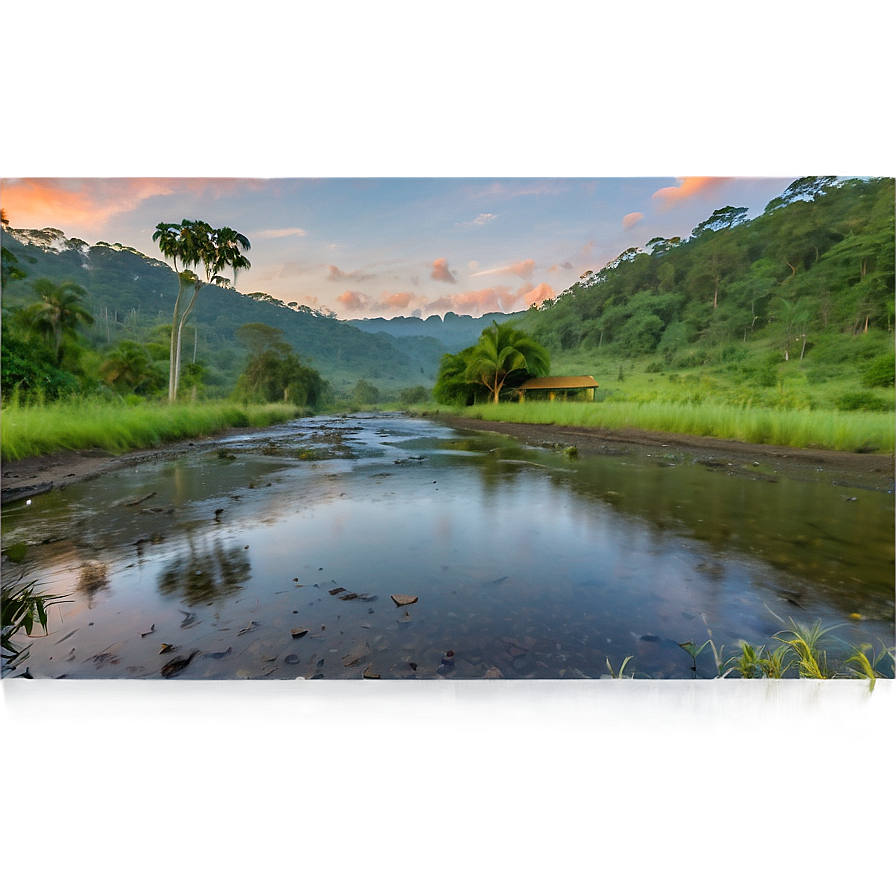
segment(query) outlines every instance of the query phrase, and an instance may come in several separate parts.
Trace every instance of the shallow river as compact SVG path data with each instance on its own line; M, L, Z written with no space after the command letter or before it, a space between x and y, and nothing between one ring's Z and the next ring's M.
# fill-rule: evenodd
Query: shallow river
M465 432L398 415L311 418L253 435L232 437L179 459L146 463L3 508L2 545L28 544L25 561L3 565L4 583L19 576L69 600L50 609L48 636L17 639L31 646L26 666L34 678L362 678L599 678L631 656L625 674L661 679L716 676L716 667L709 647L694 662L679 643L712 640L730 657L740 641L776 646L773 635L794 622L840 626L831 634L851 644L894 645L894 493L820 476L788 477L760 467L731 469L672 452L653 457L643 452L579 459L493 435ZM418 598L400 607L393 595Z

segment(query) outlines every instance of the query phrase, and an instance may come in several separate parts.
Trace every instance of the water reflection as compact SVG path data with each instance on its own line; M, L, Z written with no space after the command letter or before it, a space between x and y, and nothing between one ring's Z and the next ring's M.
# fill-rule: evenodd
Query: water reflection
M628 672L662 679L716 674L708 649L693 662L680 643L706 641L707 630L731 652L740 638L766 644L785 618L844 625L838 632L851 643L893 641L893 495L776 474L774 470L700 464L679 453L647 458L628 454L575 460L498 436L454 431L427 421L386 415L302 420L258 436L239 435L211 451L129 470L36 500L3 516L3 543L27 542L30 573L48 583L72 581L73 603L53 619L52 635L33 648L30 663L38 675L158 677L175 655L159 653L163 644L192 659L179 678L434 678L598 678L630 656ZM104 572L96 588L77 578L89 563ZM418 595L414 604L396 608L391 594Z
M197 536L191 533L186 536L188 550L167 562L158 577L159 591L163 594L181 597L187 604L210 603L236 593L250 577L251 569L247 549L235 546L226 549L218 537L211 538L212 544L208 546L209 536L199 536L197 545Z

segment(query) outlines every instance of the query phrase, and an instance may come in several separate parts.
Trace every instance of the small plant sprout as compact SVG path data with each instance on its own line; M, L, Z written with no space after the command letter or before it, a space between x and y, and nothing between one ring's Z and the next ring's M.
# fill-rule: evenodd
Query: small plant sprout
M610 675L614 679L622 679L624 676L624 671L628 663L632 658L632 656L627 656L622 662L619 668L618 672L614 670L609 658L606 658L606 662ZM635 676L631 675L627 678L632 678Z

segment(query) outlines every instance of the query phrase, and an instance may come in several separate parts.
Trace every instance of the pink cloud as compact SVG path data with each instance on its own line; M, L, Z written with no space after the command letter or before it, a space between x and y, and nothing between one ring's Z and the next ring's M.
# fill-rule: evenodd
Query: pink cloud
M416 301L417 297L413 292L402 292L391 294L384 292L380 296L379 306L385 308L395 308L404 309L408 307L411 303Z
M358 311L365 307L369 300L369 297L362 293L351 290L349 290L337 296L336 301L347 311Z
M663 209L668 209L679 202L705 195L711 195L716 192L732 178L725 177L686 177L678 179L678 184L657 190L652 197Z
M629 230L639 221L643 219L644 217L643 213L637 212L633 212L624 216L622 222L624 230Z
M220 196L248 186L255 188L259 182L233 178L9 178L2 182L2 202L13 228L32 228L55 227L64 231L73 229L88 235L115 215L133 210L145 200L158 196L186 193Z
M564 261L550 266L548 269L548 273L557 273L563 271L569 271L573 270L574 266L568 261Z
M448 263L446 258L441 258L435 260L432 264L431 279L452 283L457 282L448 268Z

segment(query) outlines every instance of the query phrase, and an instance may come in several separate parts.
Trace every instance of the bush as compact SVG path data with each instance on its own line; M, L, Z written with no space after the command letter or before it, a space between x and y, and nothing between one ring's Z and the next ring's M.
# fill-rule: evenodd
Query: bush
M896 380L894 373L896 369L896 353L891 352L887 355L882 356L871 362L867 367L862 379L863 385L870 387L893 387Z
M853 391L844 393L834 399L835 407L840 410L849 411L857 410L878 411L884 411L893 410L894 401L888 401L882 397L867 391Z

